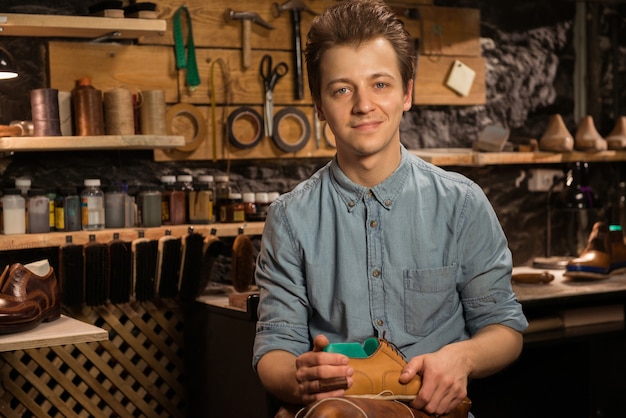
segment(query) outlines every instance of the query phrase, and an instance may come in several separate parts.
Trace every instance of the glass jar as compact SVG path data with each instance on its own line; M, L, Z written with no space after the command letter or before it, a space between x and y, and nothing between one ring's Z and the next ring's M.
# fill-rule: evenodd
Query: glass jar
M84 182L85 189L81 193L82 230L97 230L105 228L105 218L104 195L103 191L100 188L100 179L86 179Z
M127 195L119 184L107 188L104 194L105 218L105 228L121 228L125 227L126 219L126 199Z
M183 185L177 182L173 187L171 191L169 203L170 219L170 225L179 225L187 223L187 200L188 198L186 192L183 187Z
M227 223L245 222L245 216L244 205L241 193L231 193L229 197L220 208L220 222Z
M215 176L215 213L221 217L221 207L229 198L231 191L229 176L225 175Z
M138 208L140 215L141 225L145 227L156 227L161 226L161 191L155 186L143 186L139 194L138 204Z
M55 201L55 229L58 231L79 231L82 227L81 204L80 198L77 193L75 187L60 187Z
M49 204L49 198L45 196L45 190L38 188L31 188L28 192L28 201L27 205L28 209L28 225L27 229L29 233L43 233L50 232L50 228L49 221L50 217Z
M48 197L49 201L49 230L51 231L55 231L55 202L57 195L56 190L52 189L47 189L45 192L45 196Z
M244 215L246 221L257 221L257 210L255 200L255 192L246 192L242 194L242 199L244 206Z
M25 199L21 194L21 190L16 188L10 188L4 190L4 195L2 198L3 214L3 232L5 235L18 234L24 234L26 231L26 222Z
M170 205L171 195L175 185L176 181L176 177L172 175L165 175L160 177L161 185L161 221L162 225L171 225L170 214Z
M189 219L190 223L201 224L206 224L214 222L213 203L213 199L214 195L213 190L213 176L200 176L198 182L190 193L188 202L189 208Z
M255 195L255 200L257 212L257 217L259 221L264 221L267 215L269 207L269 196L267 192L257 192Z

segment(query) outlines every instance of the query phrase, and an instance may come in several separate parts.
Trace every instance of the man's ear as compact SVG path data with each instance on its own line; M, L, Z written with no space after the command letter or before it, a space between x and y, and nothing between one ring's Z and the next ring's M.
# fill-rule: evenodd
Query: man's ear
M412 106L413 92L413 88L414 82L413 80L409 80L407 84L407 88L404 99L404 111L406 111L410 110Z
M326 119L320 105L316 103L315 105L315 109L317 114L318 119L321 121L325 121Z

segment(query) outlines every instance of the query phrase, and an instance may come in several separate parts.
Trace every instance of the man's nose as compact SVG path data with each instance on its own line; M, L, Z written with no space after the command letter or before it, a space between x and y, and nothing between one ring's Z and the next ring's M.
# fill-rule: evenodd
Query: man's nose
M360 89L355 92L354 96L354 100L353 113L366 113L370 111L375 108L371 95L371 93L366 90Z

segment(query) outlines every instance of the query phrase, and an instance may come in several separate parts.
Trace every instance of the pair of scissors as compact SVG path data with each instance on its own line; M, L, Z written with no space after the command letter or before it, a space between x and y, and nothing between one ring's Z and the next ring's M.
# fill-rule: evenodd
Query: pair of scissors
M262 57L260 65L260 73L264 82L265 92L264 115L265 136L272 137L273 133L273 93L275 86L279 79L286 75L288 71L288 65L284 62L280 62L273 68L272 57L267 54Z

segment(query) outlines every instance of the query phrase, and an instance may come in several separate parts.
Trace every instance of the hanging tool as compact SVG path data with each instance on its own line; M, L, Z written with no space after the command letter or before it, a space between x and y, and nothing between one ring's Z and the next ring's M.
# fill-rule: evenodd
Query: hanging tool
M265 89L264 118L265 134L267 137L271 137L273 133L272 127L273 123L273 94L274 88L279 79L288 73L288 65L284 62L280 62L273 68L272 57L267 54L262 57L259 71L264 83Z
M186 69L186 83L189 90L194 91L200 83L200 79L198 71L192 27L192 21L190 13L186 6L182 5L174 14L173 19L173 33L175 45L176 69ZM181 13L185 14L188 31L187 50L187 54L185 57L185 46L182 33Z
M295 96L297 100L303 99L304 95L303 66L302 63L302 56L301 33L300 27L301 17L301 12L305 11L313 15L318 14L306 6L302 0L289 0L281 5L274 3L274 14L276 18L284 11L290 10L291 14L293 30L293 46L295 74Z
M274 27L260 17L257 13L251 12L237 12L231 9L226 9L224 16L224 20L228 23L234 20L242 20L242 64L244 69L250 68L251 62L251 47L250 43L251 31L251 23L254 22L268 29L274 29Z

